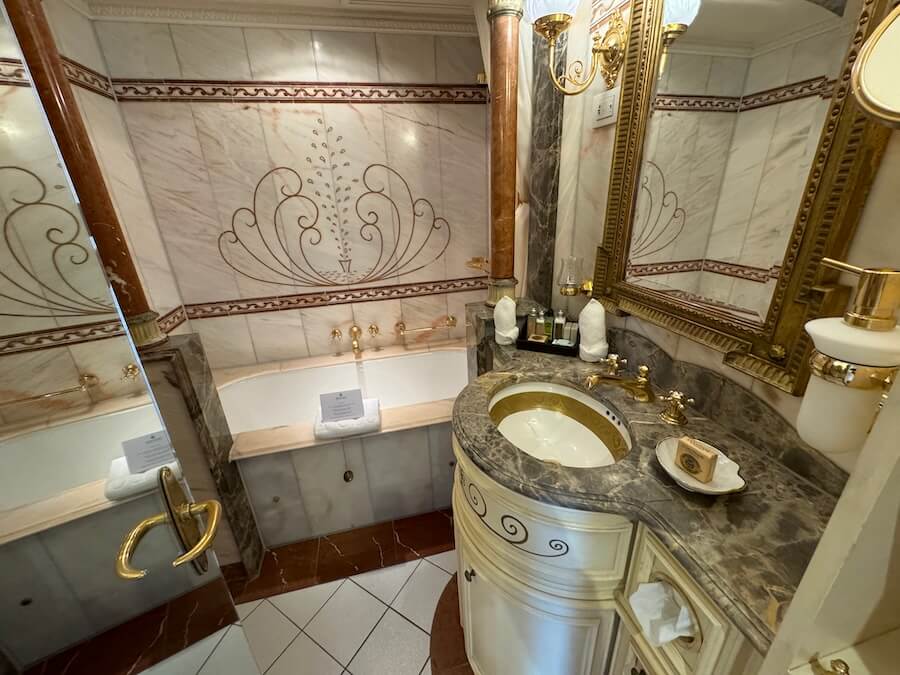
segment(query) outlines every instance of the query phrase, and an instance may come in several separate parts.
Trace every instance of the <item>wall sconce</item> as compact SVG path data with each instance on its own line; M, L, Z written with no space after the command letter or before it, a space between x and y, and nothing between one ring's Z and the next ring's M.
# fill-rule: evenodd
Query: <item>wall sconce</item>
M900 303L900 270L860 268L824 257L823 266L858 275L859 279L853 303L842 319L835 317L818 319L808 322L805 327L815 346L810 361L812 374L798 415L797 428L799 435L813 447L827 453L842 453L859 449L863 444L894 380L900 363L900 329L896 325L896 311Z
M663 12L662 43L662 53L660 63L659 75L661 78L665 71L668 59L670 46L682 35L686 32L695 19L699 12L701 0L665 0Z
M557 77L555 70L557 40L571 25L579 0L528 0L525 15L527 20L533 23L534 31L546 39L549 45L548 68L551 79L557 89L565 95L574 95L582 93L590 86L599 69L609 89L613 87L624 60L627 32L621 13L617 10L612 14L607 31L603 36L594 34L590 69L585 77L585 64L580 60L573 61L563 76Z
M572 297L576 296L580 293L589 296L592 294L593 284L591 279L584 279L582 275L582 258L574 256L566 256L561 258L560 274L558 279L560 294L566 297Z

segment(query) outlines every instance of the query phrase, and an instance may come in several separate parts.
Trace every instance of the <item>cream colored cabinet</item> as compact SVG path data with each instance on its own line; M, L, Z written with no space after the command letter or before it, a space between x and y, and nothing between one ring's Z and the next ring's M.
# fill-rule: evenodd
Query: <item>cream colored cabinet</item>
M614 594L623 584L634 525L622 517L563 509L531 500L500 486L487 477L457 448L458 460L453 495L454 516L459 563L460 609L470 666L477 675L606 675L616 622Z
M646 527L639 525L627 581L624 592L617 594L618 611L624 628L630 635L631 644L648 669L648 675L755 675L762 663L762 658L728 620L722 612L695 583L668 551ZM696 628L695 635L690 638L682 638L656 648L644 636L627 600L640 584L647 582L662 582L674 589L683 604L689 608Z

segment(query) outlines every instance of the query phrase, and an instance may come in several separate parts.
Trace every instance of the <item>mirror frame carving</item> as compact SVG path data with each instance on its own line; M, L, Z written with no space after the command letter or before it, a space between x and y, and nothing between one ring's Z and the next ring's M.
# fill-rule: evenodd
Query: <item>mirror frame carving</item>
M863 0L840 71L766 319L761 325L722 315L713 315L690 303L625 281L625 270L648 119L660 61L663 0L633 0L612 163L603 238L595 262L593 296L617 316L632 315L651 322L723 353L724 363L793 395L802 395L808 381L811 341L802 326L813 318L842 315L851 289L838 283L838 272L818 268L822 257L844 259L860 219L864 205L892 130L867 116L851 94L851 70L863 44L892 6L892 0Z

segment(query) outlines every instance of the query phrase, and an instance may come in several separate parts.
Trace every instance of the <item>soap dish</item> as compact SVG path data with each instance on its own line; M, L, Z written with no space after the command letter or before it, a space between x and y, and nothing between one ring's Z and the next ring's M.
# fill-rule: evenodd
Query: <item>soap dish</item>
M708 483L702 483L678 467L675 463L675 458L679 439L675 437L670 437L659 442L656 448L656 456L663 469L683 488L689 491L711 495L719 495L740 492L746 487L746 483L739 473L740 466L715 447L701 441L697 441L717 453L718 458L713 479Z

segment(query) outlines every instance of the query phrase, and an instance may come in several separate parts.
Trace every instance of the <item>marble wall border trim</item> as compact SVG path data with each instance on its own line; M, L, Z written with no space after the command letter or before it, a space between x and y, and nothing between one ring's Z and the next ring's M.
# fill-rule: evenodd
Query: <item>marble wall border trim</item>
M639 277L688 272L704 271L760 283L765 283L772 279L777 279L781 271L781 266L775 265L769 268L764 268L711 259L693 259L691 260L655 262L656 263L630 264L627 269L629 275Z
M487 277L468 278L332 291L198 303L178 307L161 316L158 320L161 330L166 333L170 333L187 320L327 306L462 292L487 289ZM115 319L50 329L25 332L0 337L0 356L95 341L124 335L121 323Z
M654 110L737 113L748 110L752 110L815 96L819 96L826 99L831 97L837 81L821 76L745 95L741 97L694 95L670 94L658 94L654 102Z
M153 101L224 102L255 101L293 103L315 102L320 103L450 103L486 104L488 99L487 85L473 84L396 84L374 83L261 81L113 79L112 88L118 101Z
M115 101L112 84L107 76L64 56L62 58L64 71L70 83L77 86Z
M474 277L469 278L429 282L422 282L365 288L253 298L247 299L190 304L185 307L188 319L192 320L206 318L338 305L345 304L453 293L487 289L487 277Z
M25 67L21 60L13 58L0 58L0 85L19 86L23 86L28 87L30 84Z

